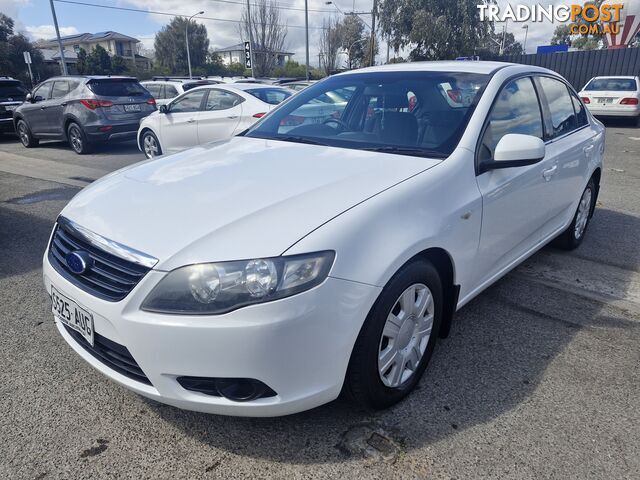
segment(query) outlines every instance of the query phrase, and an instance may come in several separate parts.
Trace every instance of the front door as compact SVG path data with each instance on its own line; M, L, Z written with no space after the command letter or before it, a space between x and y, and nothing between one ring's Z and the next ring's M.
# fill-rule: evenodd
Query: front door
M69 94L69 82L65 80L56 80L53 85L50 99L44 103L44 118L45 120L44 131L47 135L56 136L61 136L64 134L63 129L63 108L64 98Z
M242 98L234 93L218 89L210 89L205 104L204 110L199 114L198 121L198 140L200 144L215 141L225 140L233 136L240 122L242 114Z
M46 115L47 103L49 100L53 83L52 81L46 81L36 88L32 94L32 103L26 103L24 108L22 109L22 113L32 133L37 136L44 134L46 135L47 122Z
M162 116L161 120L160 131L161 136L160 141L164 153L174 153L189 148L198 144L198 137L197 120L201 110L206 91L204 89L190 92L183 95L168 105L168 112Z
M543 229L548 220L551 204L546 176L556 168L554 159L546 158L533 165L519 167L491 170L477 176L477 183L482 195L483 209L481 234L476 269L476 285L492 280L543 239ZM523 77L508 82L499 93L489 116L478 155L479 161L492 158L495 147L503 136L510 133L527 134L543 138L543 120L538 97L531 78Z

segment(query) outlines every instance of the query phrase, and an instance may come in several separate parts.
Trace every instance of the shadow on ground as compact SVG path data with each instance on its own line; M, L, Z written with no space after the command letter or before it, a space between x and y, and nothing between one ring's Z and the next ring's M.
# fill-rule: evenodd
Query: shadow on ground
M286 417L258 419L215 416L185 411L148 401L152 409L162 418L203 443L236 454L295 464L339 462L355 452L344 442L351 432L366 424L365 433L380 427L400 449L410 450L493 420L527 400L540 383L549 363L564 350L582 328L632 329L638 326L626 318L604 313L602 304L560 290L529 282L515 276L507 276L458 312L450 337L439 343L430 365L417 390L404 401L390 410L372 413L359 410L342 399L310 411ZM640 227L640 219L612 211L597 209L593 225L580 251L594 261L605 261L626 265L627 269L640 270L640 244L636 240ZM633 232L637 235L611 234L625 231Z

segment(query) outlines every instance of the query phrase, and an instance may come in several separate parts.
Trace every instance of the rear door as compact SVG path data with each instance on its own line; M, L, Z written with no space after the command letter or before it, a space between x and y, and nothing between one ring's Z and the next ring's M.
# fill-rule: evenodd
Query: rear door
M549 194L551 199L550 208L550 219L546 232L550 234L566 225L573 217L578 200L586 184L589 168L588 164L595 152L596 146L593 132L583 105L572 90L562 81L556 78L545 76L540 76L535 78L542 101L545 120L546 158L553 162L553 171L546 178L550 185Z
M160 116L160 142L165 153L174 153L199 144L197 122L198 116L202 109L205 97L206 90L202 89L186 93L168 105L168 112Z
M235 93L219 89L208 89L208 92L203 111L199 114L197 119L198 137L199 144L228 139L234 135L240 122L243 112L243 108L242 104L244 99Z
M481 284L490 280L501 273L542 240L544 228L549 218L549 211L552 206L545 174L553 165L553 160L546 157L540 162L527 166L492 170L478 174L477 181L483 200L482 228L476 267L476 282ZM477 154L478 163L492 158L496 145L503 136L510 133L525 134L544 139L543 119L537 93L531 77L525 76L510 81L503 86L496 99L489 115Z
M55 80L52 89L50 99L46 104L44 112L45 119L44 132L50 135L54 135L58 136L63 134L63 110L65 102L64 101L68 94L70 88L68 80Z

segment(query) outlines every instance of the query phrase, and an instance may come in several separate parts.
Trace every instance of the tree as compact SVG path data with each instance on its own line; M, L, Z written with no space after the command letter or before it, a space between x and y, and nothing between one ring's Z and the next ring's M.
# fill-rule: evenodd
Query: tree
M487 20L482 22L478 14L477 2L444 0L381 0L378 12L378 17L384 38L388 38L394 51L409 46L413 47L410 53L411 60L428 60L451 59L461 56L468 56L476 54L479 45L483 44L486 37L493 32L493 24Z
M154 46L156 62L162 67L166 67L172 74L185 74L188 70L188 64L186 50L185 30L188 28L189 47L191 62L193 68L204 67L207 60L209 44L206 27L192 20L190 21L182 17L175 17L170 23L162 28L155 36Z
M270 75L276 65L277 53L283 50L288 31L280 12L279 4L275 1L256 0L251 11L251 20L250 24L245 10L243 14L240 29L241 36L247 40L253 38L253 67L255 75L259 77Z
M336 71L337 64L338 53L343 43L343 34L344 30L340 21L336 19L323 20L323 27L319 42L321 61L320 67L329 75Z
M571 38L570 29L569 25L561 24L556 27L550 42L551 45L564 45L571 46Z
M227 72L224 64L222 58L217 54L210 51L207 58L207 62L204 66L205 74L210 76L213 75L225 75Z
M128 71L128 66L123 57L117 55L111 56L111 64L110 73L120 75Z
M111 70L112 66L111 62L111 58L107 52L102 46L96 45L91 52L87 55L86 64L87 73L94 75L104 75L112 73Z
M0 12L0 72L4 75L8 75L18 79L28 85L30 84L30 80L27 67L24 61L23 52L29 52L32 60L32 69L36 83L42 79L45 79L57 73L57 67L46 65L42 54L23 34L14 34L14 20Z
M305 65L302 65L295 61L289 60L284 67L276 67L273 71L273 75L277 77L292 78L296 78L305 77L306 73Z
M76 69L79 74L88 74L87 53L85 49L79 48L77 54L77 58Z
M370 52L369 43L370 45L370 35L364 29L364 24L360 18L354 15L346 17L342 24L342 47L348 55L347 66L349 69L358 68L368 64L370 57L367 57L367 52Z

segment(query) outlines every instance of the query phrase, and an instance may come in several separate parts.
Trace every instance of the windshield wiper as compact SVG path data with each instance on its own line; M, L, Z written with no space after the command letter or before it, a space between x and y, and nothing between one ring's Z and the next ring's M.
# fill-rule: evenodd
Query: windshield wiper
M391 153L403 155L407 155L442 159L448 157L444 153L432 150L409 147L391 146L381 146L377 147L366 147L361 150L383 153Z
M290 136L276 136L269 139L276 140L282 140L280 141L299 143L315 145L327 146L326 144L306 137L289 135Z

